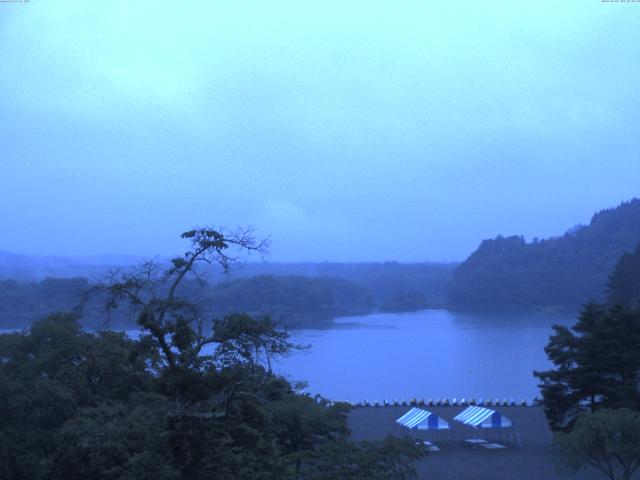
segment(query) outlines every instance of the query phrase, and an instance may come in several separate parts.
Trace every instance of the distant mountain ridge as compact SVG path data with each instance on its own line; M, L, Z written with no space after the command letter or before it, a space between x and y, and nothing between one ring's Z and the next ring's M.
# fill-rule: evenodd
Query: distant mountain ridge
M334 277L344 279L363 286L370 290L376 302L381 303L396 296L414 292L425 296L425 301L432 306L445 304L445 288L458 264L433 262L405 263L389 261L385 262L341 263L331 262L243 262L233 266L228 273L224 273L216 266L203 266L202 272L212 284L232 280L260 276ZM61 256L23 255L0 251L0 280L16 280L22 282L39 282L49 278L74 278L83 277L92 282L106 276L110 270L134 266L142 262L145 258L128 255L103 255L68 257ZM169 259L156 257L159 263Z
M355 315L371 313L376 307L368 289L347 280L331 277L269 276L258 276L232 280L215 284L202 284L194 278L184 282L178 292L180 296L198 306L201 315L206 318L219 318L232 313L242 312L254 315L269 315L291 327L310 326L324 326L334 317L344 315ZM121 328L137 328L130 310L122 309L106 312L105 307L106 297L95 291L91 297L83 296L92 286L86 278L48 278L38 282L25 283L12 280L0 280L0 328L21 328L54 312L75 312L81 300L87 300L82 309L82 324L91 328L101 328L107 320L110 326ZM158 281L154 287L160 292L168 286Z
M208 280L208 287L199 287L196 281L185 282L186 290L179 293L202 307L202 312L214 317L241 310L253 314L270 314L287 322L289 326L325 326L334 316L368 314L384 304L384 311L405 311L443 305L445 288L456 265L431 263L403 264L394 262L376 263L326 263L246 263L235 266L229 274L222 274L219 268L202 269L202 277ZM82 292L113 268L128 269L130 265L66 263L66 259L22 256L0 253L0 328L20 328L52 312L73 310L82 297ZM94 303L85 306L83 321L91 327L99 327L105 319L104 308ZM112 314L112 324L127 325L127 316L122 312ZM404 299L419 299L420 302L388 303L397 298ZM55 278L40 276L50 272L60 276Z
M452 306L464 307L537 306L559 306L576 307L592 299L600 301L604 300L609 276L623 253L634 251L640 242L640 199L635 198L616 207L600 211L593 216L589 225L571 228L563 236L527 243L522 236L499 237L484 241L454 272L447 288L447 301Z
M141 262L143 257L128 255L102 255L70 256L48 255L34 255L18 254L0 250L0 280L39 281L49 278L71 278L82 277L95 278L103 276L114 268L130 266Z

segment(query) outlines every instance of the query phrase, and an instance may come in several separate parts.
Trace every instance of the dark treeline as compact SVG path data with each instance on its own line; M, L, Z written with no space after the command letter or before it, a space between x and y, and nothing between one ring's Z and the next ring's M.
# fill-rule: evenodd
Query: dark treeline
M377 263L342 263L324 262L321 263L247 263L240 266L231 273L232 277L248 277L260 275L297 275L311 277L317 277L324 276L344 279L365 287L370 291L376 305L380 305L401 295L413 292L424 296L426 303L430 306L443 306L446 300L446 287L459 263L438 263L432 262L410 263L389 262Z
M590 300L604 301L608 276L622 255L635 249L640 242L640 199L634 199L613 209L604 210L594 215L588 226L575 227L561 237L527 242L521 237L498 237L493 240L485 240L475 252L457 268L448 287L448 298L450 305L462 307L484 307L507 306L527 307L534 306L557 306L576 307Z
M180 287L180 294L198 305L202 315L217 318L230 313L241 312L257 315L269 314L288 326L307 326L324 324L336 316L370 313L375 306L370 293L366 288L342 279L324 277L278 276L260 276L239 279L213 284L202 284L195 280L185 281ZM93 286L85 278L65 279L48 278L40 282L23 283L12 280L0 281L0 328L20 328L53 312L75 312ZM126 327L135 326L126 310L105 311L103 299L98 291L84 303L82 319L84 325L93 328L99 328L106 324L112 327ZM163 286L159 281L157 288L162 292Z
M414 311L427 308L429 304L425 295L411 290L398 293L380 305L380 310L384 312L399 312Z
M281 276L332 277L347 280L367 288L371 293L376 304L380 304L398 295L413 291L425 296L427 302L431 305L442 305L445 300L446 286L458 264L429 262L415 263L383 262L360 263L308 262L293 263L247 262L236 266L229 273L222 273L215 269L202 268L211 284L242 278L261 276ZM0 252L0 280L15 280L23 283L38 282L48 278L87 278L93 281L104 277L112 270L118 268L129 268L143 261L132 257L91 257L87 258L43 257L9 254L5 252Z
M640 310L640 243L634 253L626 253L622 255L609 279L608 298L609 305L622 305L628 308Z
M0 280L0 328L21 328L28 325L37 319L41 319L54 312L70 312L77 308L82 299L82 293L90 287L87 280L83 278L57 279L48 278L38 282L22 282L14 280Z
M256 315L267 314L279 319L290 326L314 325L341 315L352 315L370 313L375 306L371 293L365 287L340 278L330 277L309 277L289 275L283 276L261 275L255 277L241 278L216 284L212 288L198 289L196 285L191 284L191 291L195 301L202 305L211 315L218 316L240 311Z
M238 311L254 314L270 314L292 327L325 325L336 316L368 314L379 308L384 311L405 311L443 305L445 287L455 266L447 264L400 264L396 263L364 264L259 264L247 263L234 268L230 274L221 274L216 271L203 269L203 275L207 280L205 284L192 280L181 285L181 294L197 303L207 315L219 316ZM52 312L73 311L94 283L85 278L46 278L40 281L0 280L0 328L20 328ZM100 327L106 319L99 303L95 301L84 306L83 324L95 328ZM109 320L111 326L125 327L132 324L125 312L112 312ZM106 270L101 277L108 276Z

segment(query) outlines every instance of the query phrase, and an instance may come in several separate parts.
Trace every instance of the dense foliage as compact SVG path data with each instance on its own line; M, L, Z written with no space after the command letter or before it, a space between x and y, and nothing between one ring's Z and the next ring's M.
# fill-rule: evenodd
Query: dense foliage
M640 243L634 252L623 254L609 278L608 301L610 305L623 305L629 308L640 309Z
M286 354L292 347L285 333L274 328L268 319L257 319L244 315L229 316L217 324L215 332L216 348L211 354L194 357L197 333L189 328L176 328L173 336L175 357L170 361L152 334L146 333L137 341L115 331L85 332L71 315L55 315L35 323L27 332L0 335L0 477L14 480L49 479L71 480L90 479L265 479L414 478L413 462L424 454L412 441L391 438L382 443L355 443L348 440L345 405L330 406L298 392L294 386L265 367L264 356Z
M521 237L499 237L493 240L485 240L475 252L456 269L448 288L448 297L451 305L484 307L497 306L578 306L590 300L603 301L609 274L622 254L634 250L640 241L640 198L622 204L614 209L604 210L594 215L589 225L572 229L563 236L546 240L538 240L528 243Z
M570 433L561 433L557 435L556 440L561 454L562 466L571 473L576 473L589 466L598 470L611 480L629 480L640 465L640 413L627 409L610 410L605 409L594 413L586 413L580 416Z
M554 332L545 350L555 369L534 373L542 382L540 386L546 415L552 430L569 430L578 416L585 411L596 411L603 408L628 408L640 411L640 393L638 380L640 376L640 313L619 306L609 308L594 303L584 306L578 321L573 327L554 326Z
M267 317L256 318L245 313L227 315L220 319L206 318L199 306L179 294L188 277L198 279L198 265L215 264L227 270L240 253L265 249L246 230L227 233L202 227L181 234L190 244L189 251L163 266L148 261L132 271L115 272L94 290L110 310L129 307L142 331L138 340L112 331L87 332L81 328L75 315L54 315L34 324L28 331L0 336L0 478L23 479L121 479L188 480L376 478L407 479L416 477L413 462L427 453L411 439L388 439L381 443L353 443L349 442L345 407L309 397L271 370L272 360L292 353L298 347L290 342L288 333Z

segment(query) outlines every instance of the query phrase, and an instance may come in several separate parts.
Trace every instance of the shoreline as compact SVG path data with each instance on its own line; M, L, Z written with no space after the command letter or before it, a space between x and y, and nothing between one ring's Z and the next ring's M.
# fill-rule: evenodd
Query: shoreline
M398 400L394 399L393 401L383 400L382 402L365 400L357 402L346 400L333 400L325 399L329 404L345 403L354 408L370 408L393 407L457 407L480 406L489 408L518 407L538 407L539 397L535 397L530 400L523 398L517 401L512 397L500 399L498 398L485 400L481 397L476 397L469 400L462 398L458 401L456 397L437 398L434 400L430 398L428 400L422 399L418 399L414 397L410 400ZM316 399L321 395L315 395Z

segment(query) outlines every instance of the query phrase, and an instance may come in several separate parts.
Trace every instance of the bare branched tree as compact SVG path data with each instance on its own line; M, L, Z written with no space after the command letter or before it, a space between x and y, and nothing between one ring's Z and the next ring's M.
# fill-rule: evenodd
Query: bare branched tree
M192 367L198 362L204 361L200 355L203 347L216 341L214 336L205 333L198 306L178 296L178 288L189 276L204 282L198 267L202 264L212 264L220 266L225 272L247 254L254 253L263 256L269 247L269 239L257 240L250 229L239 228L230 232L206 227L193 229L183 233L180 237L190 242L190 247L183 255L172 258L167 266L155 260L145 262L133 271L114 270L98 288L107 294L107 310L113 310L122 306L129 306L135 312L137 323L154 339L161 351L167 366L172 369L181 366Z

